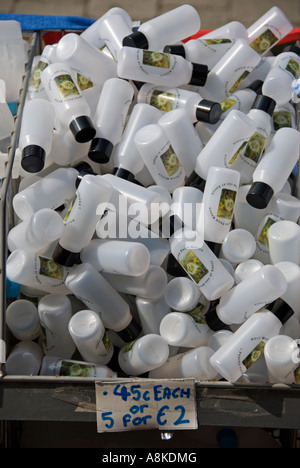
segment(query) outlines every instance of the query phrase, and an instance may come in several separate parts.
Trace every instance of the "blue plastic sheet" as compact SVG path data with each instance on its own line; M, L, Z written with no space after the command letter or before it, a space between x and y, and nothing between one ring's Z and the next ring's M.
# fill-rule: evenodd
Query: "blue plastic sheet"
M78 29L85 29L95 22L95 20L90 18L74 16L34 15L16 14L0 14L0 21L10 20L14 20L20 22L22 31L35 31L47 29L71 29L69 30Z

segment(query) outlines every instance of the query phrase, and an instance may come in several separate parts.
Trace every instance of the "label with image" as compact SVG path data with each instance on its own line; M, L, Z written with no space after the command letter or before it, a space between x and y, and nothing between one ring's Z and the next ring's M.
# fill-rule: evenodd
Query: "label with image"
M234 155L229 162L229 165L231 165L236 162L237 162L237 158L242 158L245 162L244 158L248 159L247 163L252 166L255 167L259 161L264 150L267 140L265 136L258 132L255 132L249 141L243 143L238 150ZM255 164L251 164L251 162L254 163Z
M76 194L71 202L69 206L66 214L64 218L64 222L67 222L70 216L72 210L77 199L77 194Z
M228 44L233 42L229 39L202 39L202 41L206 43L207 45L211 45Z
M260 342L250 354L244 359L243 364L247 370L260 359L260 357L264 355L264 351L266 344L265 342Z
M195 283L199 284L206 275L208 275L209 271L207 268L201 261L195 253L194 251L190 250L184 256L181 260L180 262L182 266L184 269L188 274L195 282Z
M169 69L171 64L171 58L169 54L144 50L143 53L143 64L149 66L167 69Z
M74 95L80 95L80 92L75 83L72 77L68 74L64 74L58 76L54 78L54 81L57 87L62 98L64 99Z
M242 73L242 74L234 84L229 90L229 93L232 94L233 94L243 81L249 76L250 73L251 72L247 70Z
M291 112L287 111L275 111L273 115L273 120L274 130L277 131L284 127L291 128L293 127L293 121Z
M47 277L62 281L64 280L64 267L61 265L57 264L54 260L39 256L40 265L39 274Z
M176 103L176 98L177 98L176 94L171 93L158 90L155 90L152 95L150 101L150 105L164 112L169 112L173 110L174 110Z
M229 220L231 221L233 218L235 203L237 195L237 191L228 189L222 189L222 190L218 207L217 213L217 217Z
M93 82L81 74L77 72L77 83L82 92L83 91L87 89L91 88L94 86Z
M32 76L29 86L29 90L32 91L37 91L39 88L41 84L41 75L42 73L48 65L48 63L41 60L42 61L39 61L37 66Z
M221 104L222 113L224 113L231 109L233 106L237 104L237 100L236 100L233 98L226 98Z
M111 342L107 331L106 330L102 339L102 342L106 351L107 351L107 353L110 351L111 347Z
M181 164L172 146L170 146L168 150L163 154L160 157L160 158L167 173L170 178L174 177L182 168Z
M67 361L63 360L60 365L59 376L76 377L94 377L95 375L95 370L94 366L87 364L70 361Z
M199 303L195 308L188 312L186 313L194 319L196 323L203 324L207 324L205 317L206 306L204 305L205 304Z
M267 249L269 249L269 245L268 232L271 226L276 223L276 221L270 217L269 217L266 222L258 238L258 242Z
M291 58L288 63L286 67L286 70L290 73L291 73L294 78L297 79L300 77L300 65L298 61L296 59L292 58Z
M250 45L255 51L261 55L263 54L269 49L276 43L277 43L279 39L276 36L270 29L267 29L267 30L250 44Z

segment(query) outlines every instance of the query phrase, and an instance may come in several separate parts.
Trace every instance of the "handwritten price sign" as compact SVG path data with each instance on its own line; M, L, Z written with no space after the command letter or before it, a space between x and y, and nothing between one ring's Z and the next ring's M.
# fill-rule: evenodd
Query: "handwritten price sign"
M190 379L186 380L146 380L108 382L96 382L96 394L97 424L98 432L117 432L147 429L176 430L193 430L198 428L197 420L195 396L195 381Z

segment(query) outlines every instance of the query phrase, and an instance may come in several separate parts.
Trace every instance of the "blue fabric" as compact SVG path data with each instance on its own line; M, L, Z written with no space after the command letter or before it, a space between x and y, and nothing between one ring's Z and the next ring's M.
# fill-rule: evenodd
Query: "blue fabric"
M22 31L35 31L47 29L69 29L71 30L76 29L85 29L95 22L95 20L89 18L74 16L34 15L15 14L0 14L0 21L14 20L20 22Z

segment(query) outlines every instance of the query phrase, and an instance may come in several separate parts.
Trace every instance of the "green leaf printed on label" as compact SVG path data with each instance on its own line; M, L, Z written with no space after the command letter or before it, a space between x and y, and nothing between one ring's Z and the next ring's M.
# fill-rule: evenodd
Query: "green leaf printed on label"
M80 95L79 89L77 87L73 79L70 75L66 74L62 75L60 75L54 78L54 80L63 99L71 96L74 95Z
M181 164L172 146L170 146L167 152L166 152L160 157L166 171L169 177L171 177L175 175L181 168Z
M278 39L273 32L269 29L267 29L263 34L253 41L250 45L255 51L261 55L267 51L269 49L277 42L278 42Z
M145 65L167 69L170 68L170 62L171 64L170 55L168 54L144 50L143 53L143 64Z
M203 314L204 310L205 312L205 305L199 303L195 308L187 313L189 315L194 319L196 323L202 324L206 324L207 323L204 315Z
M174 106L176 98L176 95L171 93L165 92L159 90L155 90L151 96L150 105L162 111L167 112L174 110Z
M286 111L278 111L274 112L273 117L274 130L277 131L282 128L292 128L292 115L290 112Z
M224 113L233 107L237 102L235 99L231 98L226 98L221 104L222 113Z
M124 346L123 352L126 353L130 352L133 348L137 340L134 340L125 347Z
M236 191L227 189L223 189L221 193L217 214L218 217L230 220L232 220L234 211L234 209L237 193Z
M263 228L261 233L258 238L258 242L263 245L267 248L269 248L269 245L268 232L271 226L277 222L273 219L269 217L266 222Z
M292 74L294 78L298 79L300 76L300 65L294 58L290 59L286 68L286 70Z
M77 194L76 194L70 204L66 214L64 218L64 221L67 222L72 210L77 199Z
M255 162L257 164L262 154L265 147L267 138L258 132L255 132L254 134L249 141L246 147L244 154L245 157Z
M111 51L108 45L107 44L106 42L104 46L100 48L100 51L105 53L106 49L108 52L116 63L117 63L117 60L113 53Z
M200 260L197 256L193 251L188 251L184 257L182 259L180 263L191 278L192 278L198 285L202 279L209 273L209 271L206 267Z
M255 363L257 362L260 357L264 355L264 351L266 344L265 342L261 342L246 358L243 362L243 365L248 369Z
M64 267L54 262L54 260L42 257L39 257L40 263L40 267L39 274L44 276L62 281L64 278Z
M91 88L94 86L93 82L84 76L78 73L77 74L77 83L81 91Z
M107 352L109 352L111 348L111 342L109 336L107 332L105 332L103 337L102 341Z
M78 377L91 377L92 375L92 368L90 365L67 361L63 361L62 360L60 369L59 376Z
M39 62L32 76L29 86L37 90L40 87L41 83L41 75L44 70L48 65L47 63L43 61L39 61Z
M250 73L250 71L245 71L234 84L229 91L230 94L233 94L243 81L247 78Z

